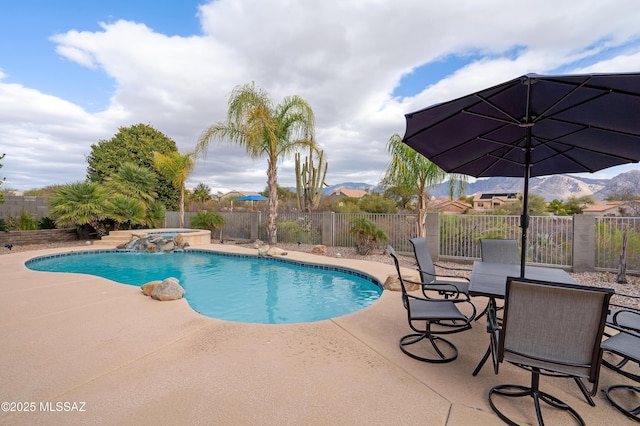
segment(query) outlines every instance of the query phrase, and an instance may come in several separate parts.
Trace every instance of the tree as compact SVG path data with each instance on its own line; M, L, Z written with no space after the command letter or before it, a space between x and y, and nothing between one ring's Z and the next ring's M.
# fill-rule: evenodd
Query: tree
M158 199L168 208L174 209L178 208L179 188L174 187L171 182L154 169L153 156L155 151L164 154L178 151L175 142L165 135L152 127L144 124L138 124L130 127L121 127L116 135L111 140L104 140L95 145L91 145L91 152L87 158L88 165L87 176L91 182L104 183L107 178L118 171L124 162L131 162L139 166L151 169L156 175L157 183L153 189L157 194Z
M379 194L374 193L363 196L360 200L358 204L359 204L360 209L365 212L372 213L385 213L389 214L397 212L397 206L394 201Z
M584 209L590 205L595 203L593 197L589 195L588 195L578 197L574 196L570 196L564 204L565 211L569 215L577 214L581 214Z
M265 90L255 87L254 83L235 87L229 99L227 121L219 122L204 130L198 142L196 152L204 154L211 140L226 140L244 147L252 158L267 157L267 183L269 190L269 212L267 230L269 244L277 244L277 227L276 222L278 209L277 184L277 162L304 147L316 148L313 140L314 128L314 117L312 109L305 100L297 96L285 97L281 103L274 106L269 95Z
M179 212L179 224L180 228L184 227L185 193L184 186L188 176L195 166L195 153L191 152L182 155L177 152L170 152L167 155L157 152L154 155L154 163L156 167L164 177L170 181L176 187L180 189Z
M100 236L106 235L106 230L103 221L107 216L109 193L104 187L94 182L78 182L63 186L55 192L54 196L50 201L51 208L50 213L58 226L74 225L79 226L87 224L93 227Z
M567 214L563 202L557 199L553 199L548 205L547 204L546 211L553 213L557 216L566 216Z
M104 184L113 194L121 194L140 201L147 205L156 199L157 195L154 189L157 182L157 176L154 171L146 167L140 166L132 162L124 162L117 171L106 178Z
M355 244L358 254L363 255L368 255L373 249L377 247L380 242L388 240L388 237L384 231L379 228L371 221L365 218L355 218L352 222L351 227L349 232L356 238Z
M415 196L414 186L407 183L401 183L397 185L394 185L388 182L388 179L384 179L380 182L379 186L384 189L384 193L385 197L395 201L398 206L403 209L407 209L409 207L412 200Z
M544 198L538 195L530 193L528 199L528 215L533 216L547 216L547 207ZM493 214L521 215L523 210L523 199L522 195L519 195L517 201L506 203L501 206L499 210L494 210Z
M122 194L116 194L110 197L107 207L107 216L114 221L114 230L120 230L121 226L126 224L129 227L136 225L142 225L146 223L146 209L144 204L141 200Z
M198 201L204 203L211 200L212 198L211 194L211 190L209 186L203 183L198 183L194 189L192 193L189 198L193 200Z
M389 186L408 187L413 187L413 195L417 197L416 236L424 236L424 226L426 218L427 193L426 188L443 182L448 175L436 165L404 143L400 135L394 133L388 141L387 148L392 157L385 174L384 180ZM462 192L464 187L464 178L459 175L452 175L449 181L451 199L457 186L458 192Z

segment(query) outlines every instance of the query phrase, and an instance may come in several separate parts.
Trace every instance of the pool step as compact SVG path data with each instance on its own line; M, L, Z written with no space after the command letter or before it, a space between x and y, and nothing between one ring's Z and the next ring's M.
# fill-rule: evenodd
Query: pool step
M132 230L127 230L125 231L111 231L108 235L104 236L99 240L93 242L94 245L115 246L125 243L130 242L131 238L134 233L144 233L144 231Z

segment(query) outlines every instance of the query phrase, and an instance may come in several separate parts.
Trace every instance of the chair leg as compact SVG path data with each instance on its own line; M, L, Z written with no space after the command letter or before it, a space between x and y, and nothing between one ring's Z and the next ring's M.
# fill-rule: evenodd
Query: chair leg
M590 405L595 407L595 403L591 397L588 390L581 379L574 376L574 380L580 389L583 395L589 404Z
M618 400L620 398L613 396L620 392L631 392L636 393L637 396L640 396L640 387L629 385L614 385L607 387L604 391L606 397L612 405L614 407L628 417L636 421L636 422L640 422L640 405L634 408L627 408L622 406Z
M457 347L447 340L429 333L415 333L404 336L400 340L400 348L402 352L411 357L420 361L432 363L445 363L450 362L456 359L458 355ZM408 347L424 340L428 340L435 351L438 357L428 358L409 351Z
M489 393L489 402L492 409L498 416L502 420L506 423L513 426L519 425L507 417L504 413L500 411L494 403L492 398L494 394L506 397L522 397L529 396L533 398L537 419L540 426L544 425L541 409L540 401L541 401L553 407L567 411L578 421L580 425L585 425L584 421L577 411L559 399L549 394L539 390L539 372L532 371L531 386L529 387L508 384L496 386L491 389Z

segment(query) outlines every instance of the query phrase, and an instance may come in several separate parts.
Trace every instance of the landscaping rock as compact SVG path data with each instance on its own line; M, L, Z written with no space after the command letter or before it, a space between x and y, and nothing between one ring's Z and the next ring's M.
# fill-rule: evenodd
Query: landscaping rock
M384 289L391 291L401 291L401 287L399 279L396 273L393 275L389 275L385 281L384 285ZM420 289L421 286L417 284L412 284L407 282L406 280L409 280L419 282L421 278L417 277L402 277L405 278L405 283L406 290L410 292Z
M324 245L315 245L312 250L312 253L317 254L325 255L327 251L327 247Z
M164 280L156 286L150 295L153 299L160 300L160 301L175 300L181 299L184 295L185 291L179 284L179 280L175 278L171 277Z
M153 291L162 281L158 280L156 281L152 281L142 285L141 289L144 295L149 296L150 296Z

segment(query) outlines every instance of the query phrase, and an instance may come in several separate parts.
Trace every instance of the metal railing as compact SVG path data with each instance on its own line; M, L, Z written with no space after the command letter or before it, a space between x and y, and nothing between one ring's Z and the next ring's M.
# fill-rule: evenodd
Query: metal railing
M323 213L279 213L277 220L278 231L277 236L280 243L322 244L343 247L353 247L355 238L349 233L354 218L365 217L386 233L391 244L400 252L412 252L408 239L416 235L416 216L412 214ZM514 239L521 243L520 217L497 215L439 215L438 221L439 256L446 259L470 261L480 258L479 238L497 238ZM541 216L532 216L529 223L527 243L527 259L529 263L569 268L573 265L574 242L573 217ZM594 267L601 270L617 270L625 231L627 242L627 272L640 272L640 218L599 217L595 221L595 241L589 240L593 247ZM266 228L268 215L260 212L221 212L226 221L224 226L213 238L244 240L260 239L267 242ZM178 227L177 212L167 212L165 227ZM189 212L185 214L185 226L190 227L190 219L197 213ZM388 242L381 242L381 248ZM592 254L590 247L587 257Z
M515 239L520 245L522 235L520 225L520 216L486 215L440 215L440 255L446 257L469 259L476 259L481 257L479 239L484 238ZM527 237L527 261L532 263L568 267L572 265L572 250L573 238L571 217L539 216L532 216L529 220L529 225Z
M626 262L628 271L640 271L640 217L598 217L596 220L596 257L595 264L596 268L612 270L617 269L622 251L623 241L626 238Z

